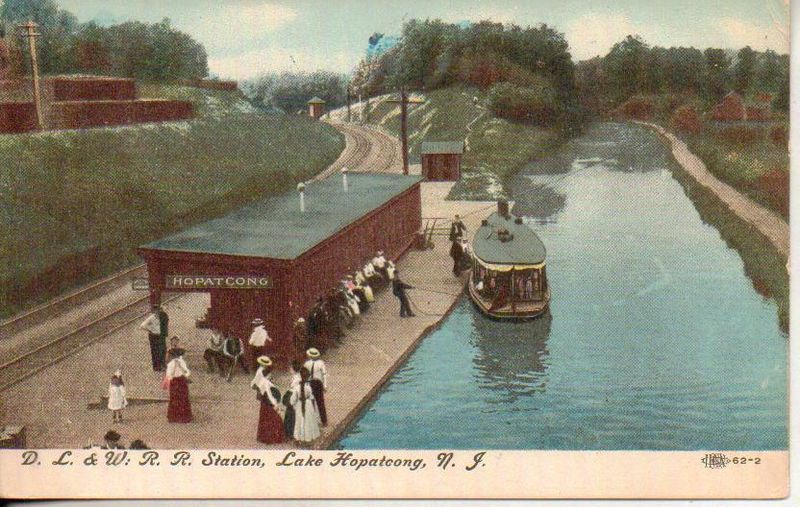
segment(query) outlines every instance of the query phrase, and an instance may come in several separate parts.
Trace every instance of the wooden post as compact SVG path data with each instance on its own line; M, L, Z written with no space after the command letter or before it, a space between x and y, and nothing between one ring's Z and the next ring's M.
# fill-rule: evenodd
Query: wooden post
M350 86L348 83L347 88L347 92L346 96L347 104L347 122L350 123L351 121L351 93Z
M37 128L41 129L43 125L42 117L39 78L35 39L42 34L36 32L38 25L32 21L22 25L18 27L25 29L24 37L28 38L32 76L32 81L34 100L34 104L37 122Z
M406 94L404 88L401 88L400 104L401 108L401 136L402 150L403 174L408 175L409 171L408 148L407 123L407 115L408 103Z

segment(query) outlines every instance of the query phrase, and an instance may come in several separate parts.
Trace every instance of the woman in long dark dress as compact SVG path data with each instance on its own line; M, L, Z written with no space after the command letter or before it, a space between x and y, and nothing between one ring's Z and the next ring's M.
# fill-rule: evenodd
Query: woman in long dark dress
M180 348L172 348L169 354L170 360L166 369L166 375L169 380L169 400L167 418L170 423L187 423L191 422L193 418L191 408L187 378L191 374L183 358L184 350Z
M268 356L259 356L256 361L259 366L251 385L256 390L260 405L260 409L257 436L258 441L265 444L275 444L284 442L284 434L283 423L277 411L277 407L281 400L281 393L271 381L272 361Z

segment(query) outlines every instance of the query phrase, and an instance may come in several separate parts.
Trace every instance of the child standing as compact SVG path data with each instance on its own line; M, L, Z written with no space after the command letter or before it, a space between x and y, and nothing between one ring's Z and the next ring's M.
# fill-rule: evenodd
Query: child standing
M117 369L112 377L109 386L109 390L108 409L112 411L112 423L122 422L122 411L128 404L125 386L121 375L121 371Z

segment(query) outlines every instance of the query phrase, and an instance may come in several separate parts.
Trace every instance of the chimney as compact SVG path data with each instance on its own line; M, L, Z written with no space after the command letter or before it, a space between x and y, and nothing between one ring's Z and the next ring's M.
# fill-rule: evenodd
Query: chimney
M297 189L299 193L300 199L300 210L301 212L305 212L304 192L305 188L305 184L301 182L297 185Z
M348 179L347 181L348 168L346 167L342 167L341 171L342 175L343 188L344 192L348 192Z
M507 219L509 218L509 206L508 201L504 200L499 200L497 203L497 211L499 215Z

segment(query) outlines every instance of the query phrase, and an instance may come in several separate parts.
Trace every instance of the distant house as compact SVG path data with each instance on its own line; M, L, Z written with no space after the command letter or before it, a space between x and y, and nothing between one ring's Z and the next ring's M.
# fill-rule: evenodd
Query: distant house
M326 102L320 98L315 96L310 100L307 103L309 107L309 115L313 118L318 119L325 114L325 106Z
M464 141L446 141L444 142L423 142L421 149L422 175L426 180L433 181L455 181L459 180L461 175L460 168L462 155L464 151Z

